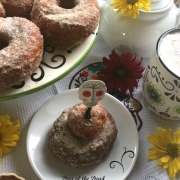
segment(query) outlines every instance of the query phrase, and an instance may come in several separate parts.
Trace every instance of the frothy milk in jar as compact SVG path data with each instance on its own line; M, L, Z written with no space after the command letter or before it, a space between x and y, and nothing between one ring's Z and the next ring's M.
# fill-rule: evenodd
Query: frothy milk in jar
M180 77L180 29L178 33L178 31L176 31L172 33L171 31L171 34L167 34L160 40L159 44L158 51L160 58L166 67L172 72L179 77Z

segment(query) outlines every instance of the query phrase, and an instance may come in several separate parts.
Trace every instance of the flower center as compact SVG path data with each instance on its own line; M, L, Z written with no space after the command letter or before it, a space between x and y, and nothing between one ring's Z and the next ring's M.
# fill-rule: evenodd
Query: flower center
M170 144L167 148L168 155L169 155L173 158L179 157L179 148L178 144Z
M117 71L117 75L122 77L123 76L124 76L126 72L123 68L119 68Z
M133 5L139 0L127 0L127 3Z

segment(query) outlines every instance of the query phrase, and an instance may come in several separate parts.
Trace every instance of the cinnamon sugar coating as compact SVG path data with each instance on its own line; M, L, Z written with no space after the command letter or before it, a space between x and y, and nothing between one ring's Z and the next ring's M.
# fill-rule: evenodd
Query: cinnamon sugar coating
M94 136L94 138L87 139L74 135L69 126L68 121L69 114L71 110L68 108L68 109L64 110L59 118L54 122L52 130L50 133L48 140L48 146L55 158L73 167L82 169L85 168L92 166L102 161L112 148L116 139L117 133L116 123L115 122L111 115L107 112L107 118L104 123L103 127L99 133Z
M0 17L4 17L5 15L5 10L0 0Z
M29 19L30 19L30 15L33 5L34 0L0 0L2 3L6 12L6 16L9 17L15 17L13 16L23 17Z
M91 116L91 118L90 119L86 119L85 120L84 115L88 108L82 103L78 103L80 104L77 104L71 108L70 109L69 115L68 118L68 123L71 130L74 134L75 135L86 139L93 138L101 131L103 127L106 120L109 119L109 113L104 109L100 103L93 107L92 108L90 112Z
M45 42L49 43L61 48L68 49L83 43L87 38L88 36L92 34L97 27L99 22L99 10L97 0L36 0L33 9L31 13L31 20L39 27L42 34L44 38Z
M24 80L29 77L32 73L39 65L42 59L43 47L43 38L40 32L38 27L32 22L24 18L16 17L12 17L2 18L1 16L0 21L0 90L1 90L16 84Z

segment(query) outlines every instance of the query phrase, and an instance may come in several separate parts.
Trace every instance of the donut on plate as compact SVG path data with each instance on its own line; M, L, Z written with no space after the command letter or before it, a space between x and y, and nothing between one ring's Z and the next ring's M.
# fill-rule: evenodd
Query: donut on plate
M112 148L117 136L117 129L116 124L113 118L110 113L99 104L93 107L91 111L91 119L84 119L84 113L86 112L87 108L82 102L72 107L65 109L60 116L54 123L48 139L48 146L55 158L70 166L77 168L82 169L92 166L102 161Z
M5 15L5 10L2 4L1 3L0 1L0 17L4 17Z
M92 34L97 27L99 22L99 12L97 0L36 0L33 8L31 14L31 20L39 27L42 34L46 44L46 42L61 48L68 49L83 43L87 38L91 34Z
M43 38L40 33L39 29L34 23L30 21L25 18L17 17L8 17L6 18L0 17L0 90L1 90L16 84L24 80L29 77L32 73L39 65L42 58L43 48Z
M6 12L6 16L9 17L15 17L13 16L23 17L29 19L30 19L30 15L33 5L34 0L0 0L2 3Z

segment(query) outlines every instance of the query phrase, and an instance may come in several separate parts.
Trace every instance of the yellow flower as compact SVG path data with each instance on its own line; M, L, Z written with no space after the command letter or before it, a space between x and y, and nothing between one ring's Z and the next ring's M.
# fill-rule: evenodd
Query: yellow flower
M148 137L148 141L152 143L154 146L149 149L149 153L148 158L150 160L158 160L157 165L159 165L168 170L168 173L171 179L174 179L176 175L176 174L180 169L180 130L178 130L174 133L172 129L164 129L160 127L158 127L158 133L156 134L152 134Z
M116 10L117 8L117 13L122 12L120 11L124 11L124 16L128 16L127 15L134 17L132 18L136 18L136 14L139 14L139 9L142 9L146 11L150 11L152 10L148 7L151 3L151 1L149 0L114 0L112 4L110 4L110 6L114 6L115 8Z
M11 119L9 115L5 115L5 116L0 115L0 158L3 154L5 155L10 153L12 149L12 148L16 146L18 141L19 141L21 133L19 130L20 128L20 124L18 120L17 120L13 122L9 119Z

